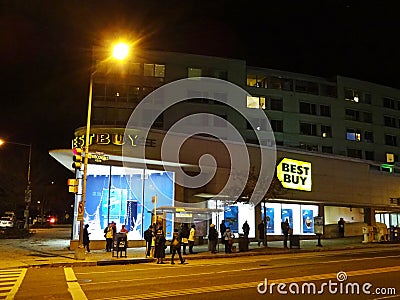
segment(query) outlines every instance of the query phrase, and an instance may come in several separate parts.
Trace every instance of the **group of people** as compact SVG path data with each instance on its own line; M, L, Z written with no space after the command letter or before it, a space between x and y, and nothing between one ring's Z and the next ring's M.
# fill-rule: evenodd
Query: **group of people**
M144 238L146 242L146 257L153 257L157 259L157 264L164 264L165 252L167 248L167 241L165 235L164 230L161 224L152 224L144 233ZM180 230L174 228L173 236L170 245L170 252L172 255L171 260L171 264L175 264L174 259L176 254L178 254L181 264L186 263L182 256L182 254L187 255L186 251L186 247L188 246L189 254L194 254L193 249L195 238L195 225L191 226L190 231L187 224L183 224ZM183 251L181 251L181 247L183 247Z

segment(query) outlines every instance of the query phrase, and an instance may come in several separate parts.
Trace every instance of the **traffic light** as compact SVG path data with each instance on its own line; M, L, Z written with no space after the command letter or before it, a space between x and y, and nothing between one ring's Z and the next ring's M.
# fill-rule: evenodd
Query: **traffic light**
M82 149L80 148L74 148L73 151L74 156L73 157L73 161L72 167L76 170L80 170L82 166Z

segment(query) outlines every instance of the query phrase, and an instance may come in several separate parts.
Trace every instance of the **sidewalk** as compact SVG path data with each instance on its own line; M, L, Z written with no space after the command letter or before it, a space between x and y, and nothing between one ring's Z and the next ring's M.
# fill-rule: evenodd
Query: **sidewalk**
M76 260L74 256L74 251L68 250L68 241L60 239L48 241L34 240L30 239L22 240L10 239L12 240L0 240L0 249L4 257L0 262L0 269L31 267L49 267L72 266L88 266L101 265L124 264L153 263L154 259L145 257L145 247L127 248L127 257L113 257L112 253L101 250L92 250L90 254L86 254L85 260ZM208 250L208 245L197 245L193 247L196 254L184 256L187 261L198 259L206 259L241 256L264 255L272 255L320 251L341 250L363 248L390 247L400 247L400 244L380 243L362 243L362 237L350 237L346 238L321 240L322 247L317 247L317 240L301 240L299 249L283 249L283 241L268 241L268 247L258 246L256 242L250 242L248 251L225 254L223 245L219 243L219 253L211 254ZM169 246L166 251L166 261L170 261ZM234 243L239 251L238 243Z

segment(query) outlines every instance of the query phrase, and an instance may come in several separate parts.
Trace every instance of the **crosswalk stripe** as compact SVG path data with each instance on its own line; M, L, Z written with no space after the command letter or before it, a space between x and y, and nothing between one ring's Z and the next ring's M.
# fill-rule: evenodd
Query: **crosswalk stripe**
M0 297L3 299L9 300L14 299L15 295L17 292L26 274L27 270L28 269L10 269L8 270L0 270Z
M70 267L66 267L65 269L64 267L64 272L68 287L68 290L74 300L87 300L87 298L81 287L77 281L77 279L72 268Z

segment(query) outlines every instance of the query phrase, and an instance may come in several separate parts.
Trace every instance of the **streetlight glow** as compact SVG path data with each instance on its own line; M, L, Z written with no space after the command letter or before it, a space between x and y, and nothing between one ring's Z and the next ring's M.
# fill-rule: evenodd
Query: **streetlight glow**
M113 57L119 60L122 60L126 58L129 52L129 45L125 44L127 43L119 42L121 43L116 44L113 49Z

